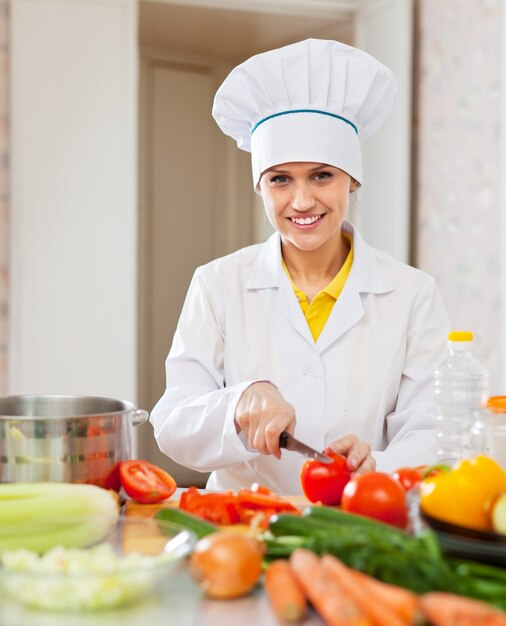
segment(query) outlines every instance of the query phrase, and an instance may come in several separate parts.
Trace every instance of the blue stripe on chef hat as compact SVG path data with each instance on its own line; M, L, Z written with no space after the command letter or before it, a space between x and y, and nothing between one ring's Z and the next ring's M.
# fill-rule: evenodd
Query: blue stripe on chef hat
M363 139L377 130L391 110L396 89L396 81L391 71L367 53L336 41L310 39L253 56L232 70L216 93L213 108L213 116L224 133L234 138L239 148L252 152L253 185L257 186L261 173L272 166L295 161L319 162L340 167L361 184L362 170L359 138Z
M270 119L283 115L301 113L314 113L318 114L327 115L341 120L351 125L358 135L358 130L356 126L349 120L343 117L330 112L312 109L296 109L298 110L284 111L273 114L264 118L257 122L251 131L251 135L255 131L258 126Z

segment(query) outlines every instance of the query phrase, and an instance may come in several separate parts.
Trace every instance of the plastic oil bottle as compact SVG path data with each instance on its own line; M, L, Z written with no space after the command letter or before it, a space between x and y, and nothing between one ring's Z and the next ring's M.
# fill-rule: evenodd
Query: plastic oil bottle
M451 331L448 336L448 346L449 356L434 372L434 389L435 399L438 410L436 427L437 433L437 454L439 462L451 464L460 459L473 457L474 453L472 437L474 423L481 421L481 415L488 396L488 371L473 355L474 336L470 331Z

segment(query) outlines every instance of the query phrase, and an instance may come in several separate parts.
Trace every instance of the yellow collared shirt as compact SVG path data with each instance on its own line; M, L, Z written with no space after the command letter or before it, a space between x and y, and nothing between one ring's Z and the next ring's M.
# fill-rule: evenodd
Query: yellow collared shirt
M308 302L307 295L301 290L297 286L293 281L283 259L283 267L291 283L307 322L314 340L316 342L322 331L329 317L333 307L342 290L349 275L353 261L353 241L351 236L347 233L343 233L343 237L347 240L350 246L350 250L346 259L342 267L326 288L316 294L311 303Z

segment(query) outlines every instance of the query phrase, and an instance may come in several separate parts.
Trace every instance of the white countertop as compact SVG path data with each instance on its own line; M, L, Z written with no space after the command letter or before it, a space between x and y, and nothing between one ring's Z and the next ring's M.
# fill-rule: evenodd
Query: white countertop
M218 601L205 598L196 585L191 581L185 563L182 563L164 587L160 598L152 598L140 603L118 610L77 614L65 613L61 614L39 611L29 611L8 602L1 602L0 607L0 626L251 626L280 626L262 588L257 588L252 594L236 600ZM302 624L306 626L323 626L323 621L312 612Z

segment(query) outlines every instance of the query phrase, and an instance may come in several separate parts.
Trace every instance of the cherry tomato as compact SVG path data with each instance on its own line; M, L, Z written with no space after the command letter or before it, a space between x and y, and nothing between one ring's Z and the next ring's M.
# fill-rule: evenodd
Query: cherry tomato
M422 472L418 468L410 467L403 467L396 470L391 476L398 481L403 487L407 491L411 490L414 486L421 482L422 478Z
M314 502L321 502L325 505L335 505L340 503L343 490L351 477L351 472L348 468L346 459L343 455L331 453L327 455L333 459L333 464L325 464L315 460L309 460L304 463L301 470L301 483L304 494L309 501Z
M258 493L267 495L271 495L273 493L271 490L264 486L256 482L253 482L250 488L250 491L254 493Z
M170 497L176 490L177 486L175 480L166 472L162 469L146 461L140 460L134 460L121 462L119 469L121 484L127 494L132 498L141 503L155 503L160 502Z
M403 528L407 525L408 514L406 493L400 483L388 474L380 472L369 472L353 477L344 488L341 505L343 510L363 515Z

